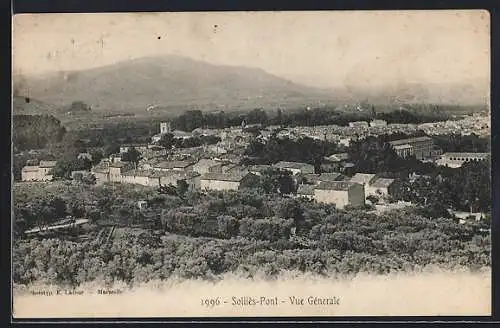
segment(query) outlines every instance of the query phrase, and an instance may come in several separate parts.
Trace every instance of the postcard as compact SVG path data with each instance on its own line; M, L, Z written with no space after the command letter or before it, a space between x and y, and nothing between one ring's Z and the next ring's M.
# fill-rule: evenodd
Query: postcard
M490 16L483 10L412 10L404 11L313 11L31 14L13 15L13 46L12 285L14 318L200 318L204 317L487 316L491 315L491 213Z

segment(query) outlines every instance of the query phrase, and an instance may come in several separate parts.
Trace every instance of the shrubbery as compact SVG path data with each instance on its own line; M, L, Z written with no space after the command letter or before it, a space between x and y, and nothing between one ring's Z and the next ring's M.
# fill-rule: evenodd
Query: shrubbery
M212 192L204 194L189 191L184 200L176 196L160 195L151 188L116 185L92 186L71 186L55 183L40 190L46 197L38 209L50 212L83 212L99 224L113 223L118 225L116 236L109 244L101 244L92 239L78 242L64 239L17 239L13 249L14 283L26 284L35 281L48 283L77 285L87 281L123 281L132 284L174 276L209 279L227 272L244 272L251 277L259 269L272 276L283 270L296 270L321 274L353 274L359 272L385 273L433 265L450 267L461 266L476 268L490 266L490 236L483 223L477 221L458 225L453 219L425 218L412 209L394 211L378 216L359 210L336 210L334 206L262 194L251 190L242 192ZM14 200L18 208L14 223L21 224L25 216L20 211L30 202L34 211L38 190L23 191L24 186L15 185ZM147 212L160 214L160 231L153 233L144 227ZM148 199L151 207L146 211L139 211L135 206L135 201ZM131 222L139 227L137 234L127 227ZM297 227L296 235L292 235L292 227ZM79 202L69 202L79 198Z

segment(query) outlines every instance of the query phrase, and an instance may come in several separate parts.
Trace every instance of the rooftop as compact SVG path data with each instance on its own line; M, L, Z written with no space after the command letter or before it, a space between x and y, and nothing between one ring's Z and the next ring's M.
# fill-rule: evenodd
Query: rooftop
M423 137L419 137L406 139L402 139L388 142L393 146L415 143L421 142L425 142L432 141L432 138L425 136Z
M386 188L390 186L394 181L394 179L380 178L379 177L372 185L373 187L380 188Z
M220 163L221 162L216 161L212 159L201 158L196 164L193 165L199 166L203 166L208 165L206 166L216 165Z
M352 182L363 184L364 184L368 183L374 179L376 175L374 174L357 173L349 180Z
M233 172L229 173L207 173L201 176L201 179L206 180L231 181L229 182L239 182L249 174L248 172Z
M183 168L185 168L193 164L189 161L162 161L164 162L160 162L153 165L155 168L164 169Z
M50 168L55 167L57 162L55 161L40 161L39 167L44 168Z
M348 181L329 181L327 182L323 181L314 189L321 190L332 190L343 191L347 191L359 184L354 182Z
M409 144L400 144L402 145L397 145L392 147L397 150L402 149L406 149L411 148L413 147Z
M340 176L341 178L341 174L336 172L331 172L331 173L311 174L304 174L303 177L307 179L309 181L335 181L339 179Z
M132 165L132 163L128 162L117 162L115 163L111 163L110 162L109 167L118 168L131 167Z
M458 157L477 158L486 158L491 154L489 153L474 153L466 152L462 153L456 152L447 152L449 153L445 153L441 156L446 157Z
M37 166L24 166L22 170L24 172L35 172L39 170L39 167Z
M298 162L293 162L281 161L273 165L279 168L284 168L301 169L307 167L311 167L312 165L310 164Z

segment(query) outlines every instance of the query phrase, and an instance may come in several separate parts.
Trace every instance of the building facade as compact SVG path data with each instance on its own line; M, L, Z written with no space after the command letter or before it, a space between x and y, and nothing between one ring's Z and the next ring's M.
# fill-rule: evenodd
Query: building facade
M370 125L370 127L383 127L387 126L387 122L384 120L373 120L369 123Z
M171 123L169 122L161 122L160 125L160 134L167 134L172 132Z
M33 166L24 166L21 172L21 181L52 181L53 177L52 171L56 165L56 161L39 161L39 165Z
M193 171L193 163L190 161L163 161L153 165L153 169L155 170L162 171Z
M464 163L468 162L487 161L490 157L490 153L455 153L449 152L451 153L446 153L442 154L440 158L436 162L437 165L450 167L455 168L461 167Z
M314 188L314 199L318 202L333 204L338 208L342 209L349 205L350 206L357 207L364 206L365 202L365 197L363 185L357 183L346 181L336 181L334 182L322 182Z
M429 137L420 137L416 138L403 139L389 142L389 143L393 148L398 156L405 158L410 156L414 156L420 160L429 158L435 155L436 151L434 146L433 139Z
M200 188L203 190L238 190L242 188L246 187L255 180L256 176L248 172L240 172L238 173L206 173L200 177Z

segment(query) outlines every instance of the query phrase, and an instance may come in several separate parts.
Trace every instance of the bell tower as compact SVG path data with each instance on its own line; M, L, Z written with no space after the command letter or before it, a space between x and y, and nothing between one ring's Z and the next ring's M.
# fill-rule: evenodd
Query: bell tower
M160 125L160 133L162 134L166 134L171 132L171 126L170 122L161 122Z

